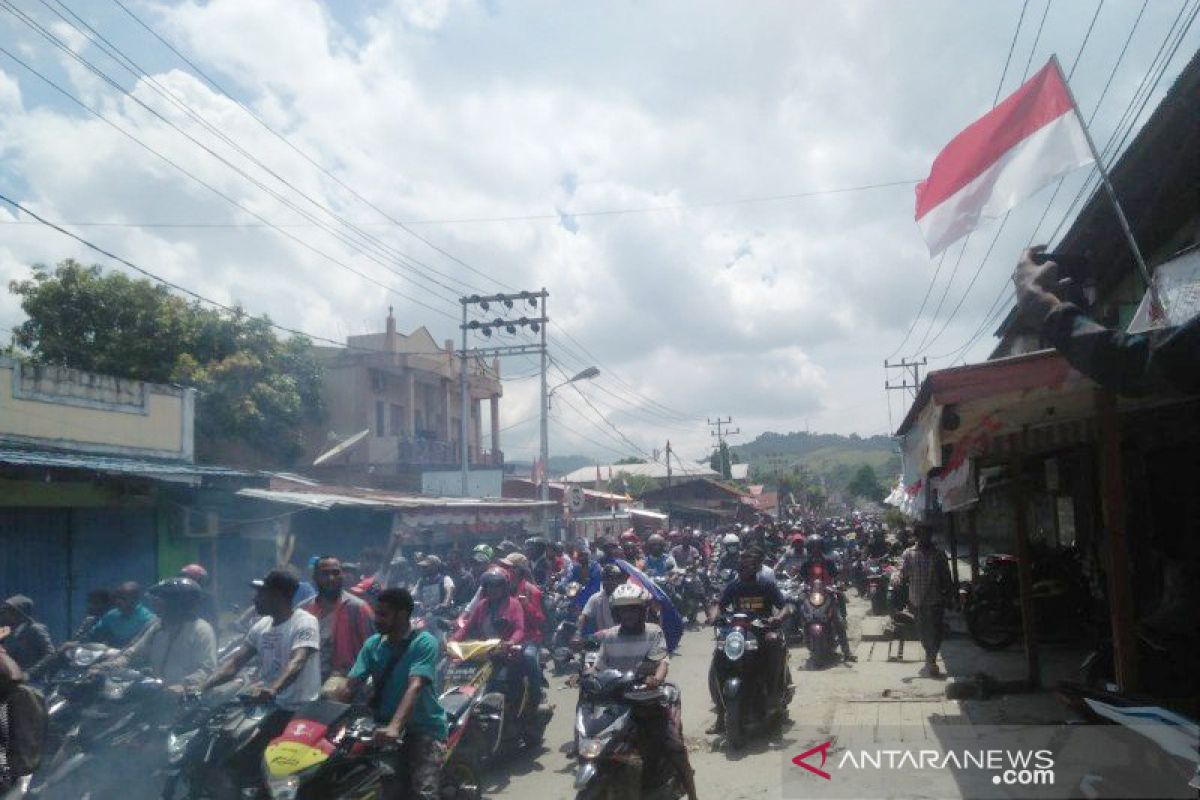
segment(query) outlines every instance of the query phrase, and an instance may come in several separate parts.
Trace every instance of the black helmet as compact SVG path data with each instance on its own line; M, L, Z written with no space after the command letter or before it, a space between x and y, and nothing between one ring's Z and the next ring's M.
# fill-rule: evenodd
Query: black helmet
M607 581L611 579L621 580L625 580L625 574L620 567L615 564L609 564L604 567L602 571L602 581Z
M498 568L490 568L484 572L479 581L481 588L486 589L497 586L502 586L507 590L509 586L508 578L504 571Z
M160 582L149 589L148 593L168 604L173 604L184 606L198 602L205 592L196 581L186 577L175 577Z
M496 547L496 553L503 556L516 551L518 549L515 543L507 539L500 542Z
M805 542L806 547L811 551L815 549L823 552L823 541L820 535L815 535L809 537Z
M544 548L550 544L546 538L538 536L534 536L526 539L523 544L527 548Z

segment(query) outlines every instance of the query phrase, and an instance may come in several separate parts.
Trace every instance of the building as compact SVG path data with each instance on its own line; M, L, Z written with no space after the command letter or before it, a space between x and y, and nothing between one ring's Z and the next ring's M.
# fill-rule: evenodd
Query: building
M1109 609L1108 630L1114 643L1112 673L1122 692L1143 692L1186 713L1197 713L1194 675L1199 670L1193 613L1200 593L1200 498L1194 489L1200 482L1200 398L1170 395L1125 398L1091 382L1011 313L996 333L1000 340L989 361L930 372L898 431L905 456L904 495L913 508L943 527L952 550L963 542L974 574L980 557L992 550L1017 554L1020 569L1029 577L1036 552L1070 547L1077 551L1099 605ZM1174 325L1200 310L1200 194L1200 56L1196 54L1110 173L1143 254L1164 293ZM1148 325L1148 293L1107 196L1098 190L1085 205L1054 251L1086 260L1073 301L1107 326L1135 332ZM1031 684L1040 683L1037 635L1026 641ZM1031 590L1021 596L1027 632L1040 625ZM1159 650L1144 651L1138 633L1149 630Z
M668 466L660 461L646 463L598 465L578 468L559 479L565 484L594 484L600 482L606 483L624 473L629 476L645 477L665 481L668 476ZM671 477L678 479L699 477L720 478L719 474L707 465L680 463L673 459L670 470Z
M69 634L83 618L87 592L131 579L148 586L189 561L206 560L236 490L266 481L246 472L193 464L193 390L134 381L52 366L33 365L9 358L0 358L0 553L0 588L6 595L24 594L33 599L37 616L48 625L57 640Z
M389 309L384 333L348 337L346 348L314 347L324 369L324 396L328 417L328 440L313 453L315 475L341 482L369 483L378 486L419 491L422 472L457 469L461 466L461 418L460 363L452 340L439 347L424 326L407 335L397 333L395 318ZM471 468L501 468L499 401L502 395L499 360L487 364L476 361L468 364L468 449ZM488 404L489 448L484 449L484 416L482 406Z
M696 525L708 528L723 523L749 521L757 516L753 497L737 487L709 477L684 479L643 494L641 500L645 506L668 513L672 526Z

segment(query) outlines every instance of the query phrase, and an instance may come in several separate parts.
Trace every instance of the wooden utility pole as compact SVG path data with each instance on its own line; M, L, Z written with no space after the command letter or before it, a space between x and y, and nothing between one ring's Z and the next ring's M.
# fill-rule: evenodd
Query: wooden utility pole
M1040 688L1040 668L1032 592L1032 574L1030 558L1026 486L1023 471L1023 458L1015 455L1010 461L1012 503L1015 520L1017 565L1022 627L1027 660L1028 678L1028 689L1033 690Z
M666 498L667 514L667 531L672 529L671 511L672 491L672 473L671 460L672 452L669 440L666 441L666 461L667 471L666 484L667 494Z
M1115 394L1102 390L1097 393L1096 401L1099 420L1100 446L1101 507L1106 541L1105 563L1114 651L1114 672L1119 689L1123 692L1136 691L1138 686L1137 663L1137 643L1134 628L1134 614L1125 531L1125 514L1119 422Z

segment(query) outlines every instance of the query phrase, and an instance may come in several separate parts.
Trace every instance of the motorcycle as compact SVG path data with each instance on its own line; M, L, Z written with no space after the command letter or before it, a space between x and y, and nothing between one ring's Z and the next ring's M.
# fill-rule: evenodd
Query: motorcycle
M890 565L886 565L883 559L871 559L864 563L863 576L863 594L870 599L870 614L878 616L888 614L888 594L890 578Z
M698 570L693 568L676 568L668 578L669 592L675 605L676 609L686 624L694 623L697 614L705 609L707 592L704 580Z
M511 670L520 670L520 650L497 639L475 641L450 641L446 645L448 663L445 678L445 688L439 700L446 713L449 727L444 773L455 785L478 786L480 773L504 753L519 748L535 748L540 745L553 711L551 706L534 707L528 681L522 680L520 696L510 696L499 689L512 681L509 676Z
M637 673L606 670L600 673L587 675L580 681L580 696L575 718L576 755L578 762L574 784L577 800L624 800L629 797L647 800L675 800L687 793L670 765L645 761L639 747L636 717L638 706L678 704L678 690L669 684L650 690L638 683L644 676Z
M1004 650L1020 638L1022 630L1017 561L1015 557L1007 554L995 554L987 557L977 583L960 587L960 599L969 634L980 647L990 650ZM1032 566L1032 595L1035 606L1035 617L1040 635L1054 634L1071 635L1086 629L1092 618L1090 593L1074 550L1046 554L1035 560Z
M271 740L262 754L262 778L267 788L267 795L274 800L378 800L389 795L388 783L397 778L394 765L385 755L396 747L375 744L376 725L368 708L326 700L317 700L303 706L297 710L281 735ZM443 782L440 796L446 800L479 800L478 787L457 787Z
M75 714L64 714L69 704L61 695L53 703L59 724L69 719L69 727L58 729L56 749L42 763L30 786L29 796L75 798L92 793L99 796L129 795L134 787L145 789L162 759L163 734L178 710L178 699L164 688L162 681L133 669L120 668L86 673L74 682ZM139 779L134 785L129 782L135 776Z
M835 611L836 597L827 590L823 580L817 578L803 593L798 615L802 620L805 640L809 651L809 668L818 668L835 662Z
M799 580L786 574L779 576L778 585L781 593L788 604L798 611L801 610L804 599L803 587ZM783 630L786 643L791 646L800 642L804 639L804 621L801 613L793 613L789 618Z
M766 680L765 641L772 633L764 622L750 615L738 613L718 619L718 639L710 667L709 681L714 700L723 708L728 742L733 749L739 749L753 728L780 727L787 718L787 708L795 694L789 664L790 656L787 650L783 651L783 674L776 679L782 683L782 690L771 692L770 681Z
M260 765L262 750L285 726L290 714L271 704L260 703L247 696L239 696L230 700L226 691L207 698L192 697L190 709L173 727L166 739L167 759L167 777L162 796L163 800L233 800L237 798L260 796L264 790Z
M565 586L564 591L554 595L551 616L554 622L554 628L549 640L549 650L555 676L561 675L568 671L575 659L570 644L577 632L577 622L578 610L575 601L582 587L578 582L571 582Z

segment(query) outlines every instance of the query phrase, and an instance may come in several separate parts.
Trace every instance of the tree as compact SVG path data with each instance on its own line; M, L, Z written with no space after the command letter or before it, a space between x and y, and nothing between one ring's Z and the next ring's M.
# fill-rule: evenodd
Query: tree
M32 279L10 282L9 292L21 298L21 307L30 318L14 330L14 343L34 361L149 382L179 384L197 389L196 428L197 455L202 461L233 449L255 466L290 465L304 451L303 429L322 420L321 367L311 354L309 339L298 335L280 341L266 317L251 317L236 308L233 312L206 308L171 294L165 287L146 280L134 280L120 273L104 273L99 266L86 267L68 258L51 271L43 265L34 265Z
M619 472L608 483L607 489L611 494L627 494L638 500L642 495L657 488L659 482L654 478L648 476L631 474L624 472Z
M742 462L735 452L730 449L726 443L722 441L718 448L714 449L709 461L710 468L717 472L724 478L728 480L732 475L731 465Z
M630 457L625 457L614 462L614 465L627 465L644 464L648 462L644 459L633 456L628 456Z
M874 470L870 465L864 464L859 469L847 487L851 495L864 498L874 502L882 502L886 494Z

